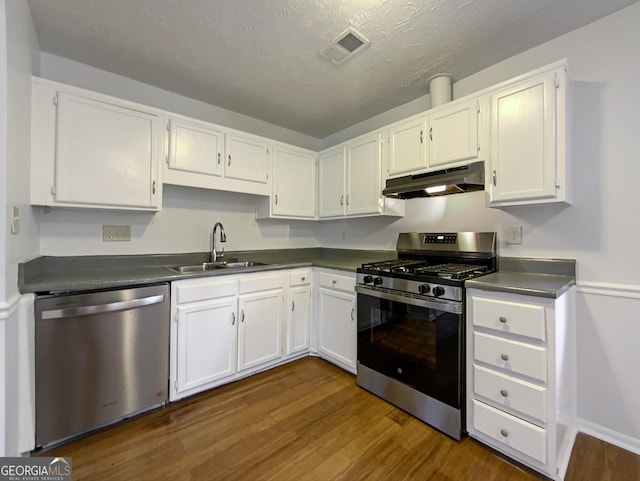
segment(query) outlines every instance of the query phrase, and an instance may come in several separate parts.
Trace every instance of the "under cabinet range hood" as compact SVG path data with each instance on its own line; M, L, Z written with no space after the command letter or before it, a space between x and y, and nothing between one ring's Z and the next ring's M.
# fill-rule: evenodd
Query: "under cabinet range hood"
M484 162L478 161L464 166L437 171L388 179L386 183L386 187L383 191L383 196L404 199L419 197L427 197L460 193L484 189Z

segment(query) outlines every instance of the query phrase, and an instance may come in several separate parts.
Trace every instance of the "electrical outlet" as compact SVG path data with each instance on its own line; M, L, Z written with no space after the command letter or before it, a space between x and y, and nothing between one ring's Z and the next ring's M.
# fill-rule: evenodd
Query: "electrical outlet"
M131 226L129 225L103 225L103 242L111 242L126 241L130 241L131 237L131 232L130 234Z
M522 245L522 226L512 226L508 228L507 244Z

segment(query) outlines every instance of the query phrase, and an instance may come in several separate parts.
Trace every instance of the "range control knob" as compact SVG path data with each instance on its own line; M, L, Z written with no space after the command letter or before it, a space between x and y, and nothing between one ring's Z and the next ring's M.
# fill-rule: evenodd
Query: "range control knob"
M383 279L380 277L375 277L373 280L373 284L375 285L379 285L383 283Z
M418 290L419 294L424 295L425 295L431 291L430 286L427 284L422 284L418 286Z
M436 297L442 296L445 292L445 289L441 286L437 286L433 288L433 295Z
M366 275L363 277L363 281L365 284L369 284L373 282L373 280L372 276L368 275Z

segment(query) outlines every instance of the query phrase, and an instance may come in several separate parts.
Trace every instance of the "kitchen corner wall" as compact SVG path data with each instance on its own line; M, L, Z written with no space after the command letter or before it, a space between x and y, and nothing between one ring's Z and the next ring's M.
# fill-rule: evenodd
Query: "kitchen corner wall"
M634 372L640 364L640 352L637 343L640 338L640 241L640 224L638 218L640 165L637 142L640 120L640 98L637 81L640 76L640 56L637 51L640 40L640 3L504 61L454 84L454 98L458 98L566 57L573 82L573 123L574 201L572 205L525 206L496 209L486 208L482 192L438 198L408 200L406 206L406 217L397 220L376 218L325 223L316 229L319 245L332 247L393 248L399 232L429 230L443 231L476 230L497 231L500 238L499 255L507 256L575 258L578 266L577 307L578 373L578 412L580 429L640 454L640 377ZM350 137L381 126L397 118L380 116L349 129ZM523 226L523 243L518 247L504 243L508 226ZM344 139L337 133L322 148Z

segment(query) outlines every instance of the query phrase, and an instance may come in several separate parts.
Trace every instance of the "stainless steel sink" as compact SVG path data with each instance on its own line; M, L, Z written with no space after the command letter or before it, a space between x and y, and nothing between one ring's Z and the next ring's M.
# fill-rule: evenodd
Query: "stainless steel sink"
M247 267L261 266L268 265L267 263L258 262L256 261L240 261L238 262L232 262L226 263L226 266L230 268Z
M171 270L181 273L201 272L225 268L226 264L219 262L207 262L209 263L204 263L193 265L170 267Z
M226 262L223 261L219 262L209 262L193 265L178 266L168 268L171 270L180 273L185 273L202 272L220 269L231 268L244 268L258 266L269 265L265 263L254 261L240 261Z

